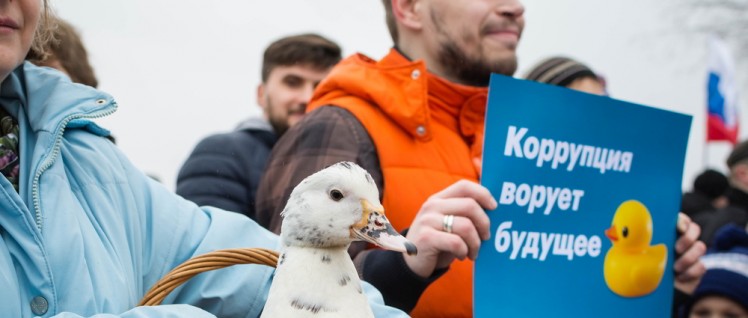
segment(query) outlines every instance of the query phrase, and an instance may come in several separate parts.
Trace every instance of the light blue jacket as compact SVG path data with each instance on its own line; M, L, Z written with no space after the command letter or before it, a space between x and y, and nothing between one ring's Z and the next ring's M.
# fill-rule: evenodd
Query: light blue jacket
M278 250L278 238L242 215L209 208L200 208L172 193L140 172L105 136L109 133L88 120L115 112L116 104L109 95L85 86L74 84L55 71L26 63L9 75L1 86L0 105L18 119L20 128L20 194L16 192L6 178L0 177L0 317L75 317L108 314L101 317L257 317L263 308L273 273L272 268L262 265L239 265L198 275L176 290L166 299L165 304L189 304L134 308L148 289L167 272L189 258L218 249L241 247L263 247ZM368 284L365 288L377 317L393 317L406 316L401 312L382 305L381 295ZM142 129L133 122L133 129Z

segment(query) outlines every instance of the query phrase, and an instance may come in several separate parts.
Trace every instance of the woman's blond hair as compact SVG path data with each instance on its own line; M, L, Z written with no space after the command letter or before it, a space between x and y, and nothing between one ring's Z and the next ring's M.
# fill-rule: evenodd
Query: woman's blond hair
M45 59L48 53L47 50L49 43L55 41L54 32L56 25L52 10L49 5L48 0L43 0L38 24L35 32L30 51L28 54L27 58L30 57L41 60Z

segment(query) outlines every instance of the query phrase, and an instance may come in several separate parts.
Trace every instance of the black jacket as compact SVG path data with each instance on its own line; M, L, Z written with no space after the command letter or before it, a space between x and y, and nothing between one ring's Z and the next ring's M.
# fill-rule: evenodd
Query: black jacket
M225 210L238 212L255 219L255 197L259 183L272 148L278 138L272 128L267 122L259 118L252 118L241 123L235 131L210 136L199 142L178 173L176 193L200 205L214 206Z
M711 211L716 210L710 198L703 194L698 192L688 192L683 194L681 201L681 211L693 219L695 215L696 215L705 211Z
M729 188L727 195L730 206L720 209L703 211L693 216L693 220L702 228L700 239L708 245L706 246L711 246L715 234L721 227L727 224L733 224L745 228L748 223L748 193L735 188Z

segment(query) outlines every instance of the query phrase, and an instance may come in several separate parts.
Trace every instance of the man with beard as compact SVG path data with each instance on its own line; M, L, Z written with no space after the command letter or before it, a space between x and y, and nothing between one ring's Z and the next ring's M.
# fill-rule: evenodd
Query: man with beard
M270 44L264 52L262 70L262 82L257 89L257 102L263 110L263 116L250 118L240 123L234 131L207 137L198 144L179 172L176 192L185 198L201 205L210 205L230 211L239 212L251 218L255 219L255 195L271 149L279 136L283 135L289 127L300 121L315 87L341 58L341 49L336 43L317 34L302 34L282 38Z
M258 192L257 221L277 233L281 225L280 213L293 188L305 177L326 166L342 160L354 161L369 171L380 190L385 211L395 228L406 231L406 237L417 245L417 255L405 255L371 248L364 244L351 247L350 251L361 277L381 290L387 304L409 311L413 317L472 317L472 267L481 242L491 237L488 217L484 211L495 209L498 203L487 189L478 184L481 163L487 88L490 72L512 75L517 67L515 51L524 26L524 7L516 0L384 0L388 25L395 47L379 62L359 54L341 61L318 87L307 110L308 114L299 124L291 128L275 147ZM686 233L679 243L678 252L688 251L675 266L681 274L697 276L704 271L697 259L704 250L691 249L698 235L698 227L684 221Z

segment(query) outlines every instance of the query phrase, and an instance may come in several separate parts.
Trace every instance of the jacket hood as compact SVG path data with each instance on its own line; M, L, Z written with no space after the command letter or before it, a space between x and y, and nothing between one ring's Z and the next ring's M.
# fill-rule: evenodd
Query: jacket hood
M109 135L106 131L87 120L74 118L79 117L94 117L103 116L116 111L117 106L112 97L105 93L85 85L73 83L63 74L55 70L44 67L38 67L26 61L11 73L0 85L0 101L11 115L18 117L21 106L25 109L30 127L34 131L44 131L53 132L61 128L59 124L63 123L69 127L85 128L98 135ZM66 122L66 118L72 118Z
M255 116L246 119L241 122L237 125L236 130L255 130L266 131L274 133L272 126L261 116Z
M472 147L474 156L479 157L482 152L482 142L487 94L487 88L467 86L450 82L428 72L425 64L422 60L411 61L393 48L382 60L376 61L362 54L356 54L340 62L318 86L307 109L307 112L323 106L346 102L348 98L359 99L375 105L400 127L418 141L427 142L432 139L432 125L437 122L458 132Z
M383 60L378 62L362 54L358 53L340 62L317 88L307 109L308 112L321 106L329 105L331 101L341 97L351 95L377 105L401 127L418 138L418 126L429 127L429 114L427 94L427 83L425 75L427 71L424 63L420 61L411 62L404 58L394 61ZM431 136L419 136L428 140Z

